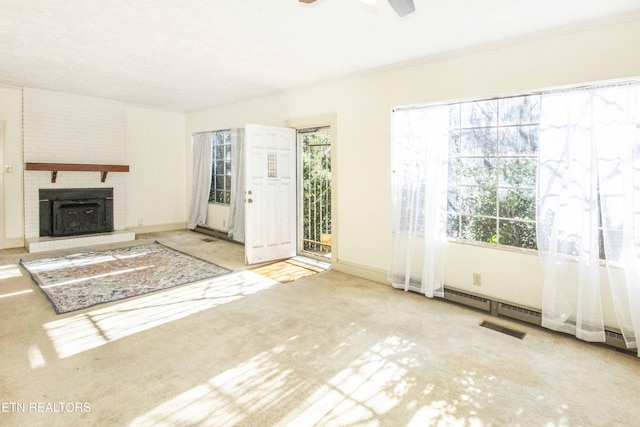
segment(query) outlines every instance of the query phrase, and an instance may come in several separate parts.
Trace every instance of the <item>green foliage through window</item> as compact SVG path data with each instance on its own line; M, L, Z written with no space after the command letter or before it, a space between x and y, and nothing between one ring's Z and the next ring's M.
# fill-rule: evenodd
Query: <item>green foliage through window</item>
M448 213L447 229L449 237L531 249L536 249L535 196L540 108L540 94L508 98L452 104L450 118Z
M311 133L301 133L303 157L302 161L303 177L303 201L302 205L303 213L303 250L318 253L331 253L331 152L330 137L328 133L320 131L315 131Z
M220 131L216 131L212 133L212 176L209 200L211 203L230 204L231 192L230 194L231 184L231 134L229 130L224 130Z

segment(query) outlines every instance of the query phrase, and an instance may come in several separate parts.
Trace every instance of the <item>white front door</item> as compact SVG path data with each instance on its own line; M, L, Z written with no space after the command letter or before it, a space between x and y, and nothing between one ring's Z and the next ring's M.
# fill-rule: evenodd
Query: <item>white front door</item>
M268 261L293 257L297 251L296 238L296 134L294 129L263 126L250 124L245 126L245 180L246 184L245 197L245 256L247 264L253 264Z

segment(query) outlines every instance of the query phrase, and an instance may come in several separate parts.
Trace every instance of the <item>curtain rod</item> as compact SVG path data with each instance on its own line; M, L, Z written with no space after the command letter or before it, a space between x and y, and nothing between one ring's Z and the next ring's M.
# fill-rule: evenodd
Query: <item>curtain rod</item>
M223 129L219 129L206 131L196 132L192 133L192 136L209 133L217 132L221 132L234 130L239 129L244 129L244 126L236 126L238 127L234 127Z
M423 104L408 105L392 108L392 112L401 111L405 111L430 107L452 105L467 102L477 102L512 98L531 95L538 95L563 92L565 91L599 87L605 87L635 83L640 83L640 77L626 78L579 84L553 87L548 89L544 89L508 95L465 99L450 101L446 101Z
M229 131L232 129L217 129L219 130L214 130L197 132L192 134L192 136L200 135L209 133L220 132Z

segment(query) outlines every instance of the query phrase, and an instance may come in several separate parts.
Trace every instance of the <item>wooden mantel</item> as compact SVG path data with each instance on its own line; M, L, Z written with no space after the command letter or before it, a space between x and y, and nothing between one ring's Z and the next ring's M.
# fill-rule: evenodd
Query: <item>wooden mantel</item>
M101 182L105 182L108 172L129 172L129 165L116 165L94 164L83 164L61 163L25 163L25 169L31 171L51 171L51 182L55 184L58 171L69 171L92 172L94 171L101 172Z

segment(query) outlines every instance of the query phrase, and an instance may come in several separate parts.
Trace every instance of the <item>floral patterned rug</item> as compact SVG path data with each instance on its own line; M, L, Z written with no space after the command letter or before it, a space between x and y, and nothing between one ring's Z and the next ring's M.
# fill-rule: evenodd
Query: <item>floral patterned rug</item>
M148 244L101 251L77 253L65 256L27 261L20 260L20 264L30 273L32 278L49 298L58 314L79 310L99 304L115 301L210 278L230 272L230 270L171 248L157 242Z

